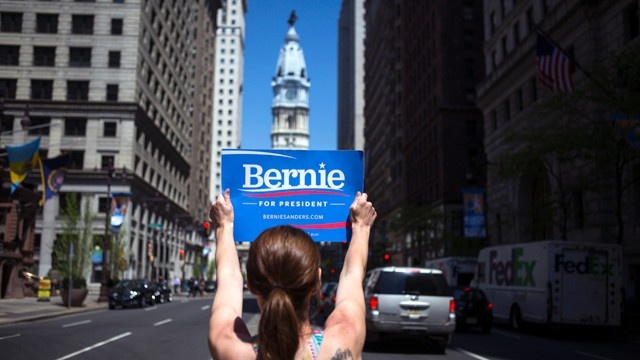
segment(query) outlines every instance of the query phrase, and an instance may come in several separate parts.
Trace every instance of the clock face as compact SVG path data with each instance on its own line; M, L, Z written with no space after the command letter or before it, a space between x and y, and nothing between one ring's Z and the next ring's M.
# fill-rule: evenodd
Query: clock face
M296 89L287 89L286 94L285 94L287 99L290 100L294 100L296 98L297 94Z

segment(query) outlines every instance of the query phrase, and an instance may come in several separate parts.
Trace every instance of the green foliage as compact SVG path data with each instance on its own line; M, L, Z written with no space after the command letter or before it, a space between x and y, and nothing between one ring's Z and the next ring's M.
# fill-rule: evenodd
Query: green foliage
M214 259L210 260L207 267L207 279L212 280L213 280L214 277L216 272L216 264Z
M90 268L90 259L92 247L92 223L94 219L94 214L90 211L88 199L84 204L84 211L80 211L77 194L71 193L66 193L66 206L63 210L63 223L64 221L63 233L58 237L54 243L52 251L55 259L54 268L59 271L64 286L66 280L66 286L70 276L74 287L86 288L86 281L85 274L87 274ZM70 248L73 245L73 257L69 258Z
M511 144L509 153L504 154L497 162L499 175L506 179L524 179L546 174L555 186L550 208L557 226L561 229L562 237L566 239L568 223L572 201L572 191L600 193L609 192L613 189L618 242L622 242L624 227L622 209L629 188L640 179L630 175L633 166L640 161L640 152L629 144L625 137L628 128L624 128L614 121L615 114L624 114L632 119L638 120L640 111L640 45L635 45L609 58L606 63L593 64L584 83L571 94L551 94L543 98L528 115L526 130L520 129L505 138Z

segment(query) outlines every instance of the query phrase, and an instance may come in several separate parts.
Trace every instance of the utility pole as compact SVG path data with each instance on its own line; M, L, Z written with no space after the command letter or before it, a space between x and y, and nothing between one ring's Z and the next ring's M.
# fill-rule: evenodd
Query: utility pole
M107 167L107 195L105 221L105 230L103 240L102 272L100 294L98 302L104 302L108 301L109 295L109 271L108 273L110 246L110 238L109 234L110 224L111 182L114 170L112 160L109 159Z

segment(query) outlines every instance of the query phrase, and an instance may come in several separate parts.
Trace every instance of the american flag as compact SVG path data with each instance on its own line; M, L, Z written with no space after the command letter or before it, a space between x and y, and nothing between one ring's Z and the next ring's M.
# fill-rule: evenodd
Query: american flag
M573 91L574 87L572 76L573 68L573 64L570 58L548 40L542 34L537 33L537 44L536 51L537 59L538 77L542 85L551 91L565 92L569 92Z

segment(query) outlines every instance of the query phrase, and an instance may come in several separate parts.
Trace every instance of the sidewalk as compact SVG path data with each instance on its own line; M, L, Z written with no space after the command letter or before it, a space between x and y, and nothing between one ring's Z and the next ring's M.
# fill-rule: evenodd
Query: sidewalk
M66 315L102 309L108 309L108 302L98 303L99 293L90 291L84 302L84 305L80 307L70 307L69 309L65 303L64 305L60 296L52 296L49 301L40 301L35 297L27 297L20 299L0 299L0 326L5 324L23 322Z

